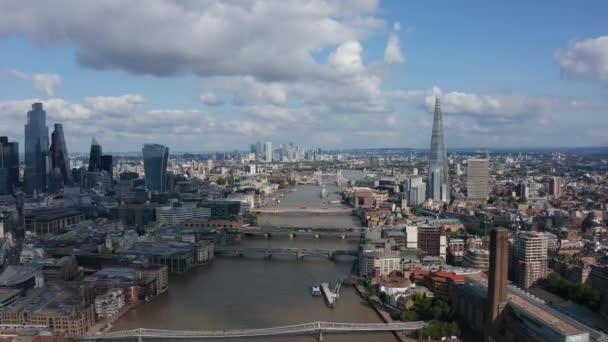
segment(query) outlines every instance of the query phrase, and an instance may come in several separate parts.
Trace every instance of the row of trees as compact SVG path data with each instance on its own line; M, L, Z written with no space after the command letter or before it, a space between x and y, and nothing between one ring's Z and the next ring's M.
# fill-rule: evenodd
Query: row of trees
M578 284L562 277L556 273L551 273L548 277L542 280L541 285L544 289L556 295L587 307L594 311L599 310L600 304L600 292L586 285Z
M441 299L418 294L413 294L410 298L414 304L408 309L402 311L399 317L401 321L409 322L410 321L434 321L421 331L421 337L435 340L450 336L461 336L461 330L459 324L455 321L454 312L449 303Z

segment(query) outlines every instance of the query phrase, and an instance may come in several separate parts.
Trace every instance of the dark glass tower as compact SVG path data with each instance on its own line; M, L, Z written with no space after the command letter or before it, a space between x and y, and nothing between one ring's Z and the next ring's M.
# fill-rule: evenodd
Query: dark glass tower
M100 169L103 170L107 171L110 174L112 174L113 170L113 159L112 155L103 155L102 154L101 159Z
M43 103L34 103L31 110L27 114L27 123L25 126L25 191L30 194L44 192L46 189L48 170L48 147L49 149L48 128L46 125L46 113L43 109Z
M102 160L101 162L102 152L102 148L100 144L96 141L95 137L93 137L92 140L90 152L90 156L88 168L88 171L92 172L93 171L100 170L101 168Z
M18 142L9 142L7 137L0 137L0 194L8 194L13 193L15 187L17 187L19 183L19 171L18 148Z
M447 202L449 195L448 164L447 153L444 137L443 120L440 101L437 96L435 100L434 118L431 142L430 150L427 191L427 197L437 201Z
M149 191L160 192L166 192L167 182L167 170L169 151L168 147L156 144L145 144L142 149L143 154L145 177L145 183L146 187Z
M71 170L69 165L69 161L63 128L62 124L54 124L54 130L51 136L51 146L49 152L53 173L57 170L59 171L61 182L65 185L71 185L73 180Z

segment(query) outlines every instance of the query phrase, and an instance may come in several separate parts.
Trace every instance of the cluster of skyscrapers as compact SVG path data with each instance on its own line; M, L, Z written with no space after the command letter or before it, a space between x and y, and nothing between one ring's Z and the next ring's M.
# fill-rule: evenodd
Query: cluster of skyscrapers
M113 186L113 155L103 154L102 146L93 137L91 145L88 168L71 168L69 156L62 123L56 123L49 142L49 131L46 121L46 113L42 103L33 103L31 109L27 114L27 121L25 127L25 145L24 192L30 195L45 193L58 193L66 186L78 186L86 188L107 190ZM153 144L147 144L142 147L145 173L145 184L149 191L165 192L167 185L167 169L169 149L161 145ZM13 194L20 184L18 142L9 142L8 137L0 137L0 194Z
M34 103L31 109L27 114L27 122L25 126L25 157L24 188L26 193L31 194L47 192L57 192L65 185L71 185L73 180L69 163L67 148L64 135L62 124L55 124L53 133L51 135L51 143L49 147L49 132L46 122L46 112L44 111L42 103Z

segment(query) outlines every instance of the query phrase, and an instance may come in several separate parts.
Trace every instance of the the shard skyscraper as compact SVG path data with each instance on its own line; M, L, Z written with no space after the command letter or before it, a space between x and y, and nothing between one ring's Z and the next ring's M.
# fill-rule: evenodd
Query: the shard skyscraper
M445 143L443 125L443 120L440 101L437 96L435 100L434 118L431 142L430 151L427 190L427 197L436 201L447 202L449 198L449 191L448 166L447 151Z

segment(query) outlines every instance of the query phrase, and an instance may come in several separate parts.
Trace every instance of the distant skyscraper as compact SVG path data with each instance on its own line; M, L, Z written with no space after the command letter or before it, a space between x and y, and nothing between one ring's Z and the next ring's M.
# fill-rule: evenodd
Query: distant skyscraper
M9 142L7 137L0 137L0 194L8 194L13 193L14 188L19 185L19 171L18 148L18 142Z
M90 156L89 160L88 171L93 172L91 171L101 170L101 166L102 162L101 160L102 156L102 148L101 146L93 136L92 140L90 152Z
M167 170L169 151L168 147L156 144L145 144L143 147L143 156L145 176L145 184L147 189L151 191L162 192L166 192L167 182Z
M467 172L467 197L469 201L487 202L489 190L488 184L489 180L489 159L468 159L467 164L468 165Z
M563 183L563 179L560 177L553 177L550 179L549 194L554 197L558 198L562 196L563 194L563 189L562 191Z
M63 186L72 184L72 175L70 167L66 143L62 124L54 124L54 130L51 136L51 146L49 152L49 156L51 160L52 171L59 170L60 178Z
M427 197L437 201L447 202L449 193L448 166L447 150L444 139L443 121L439 97L437 97L435 101L434 118L431 143L429 159L429 165L427 191Z
M102 154L101 159L100 169L103 170L107 171L110 174L114 173L113 172L113 156L111 155L103 155Z
M272 144L271 142L267 142L266 141L264 150L265 160L267 162L272 162L273 158L273 151Z
M48 159L49 137L48 128L46 125L46 112L44 111L42 103L34 103L31 110L27 114L27 123L25 126L25 191L30 194L44 192L46 189L48 170Z

